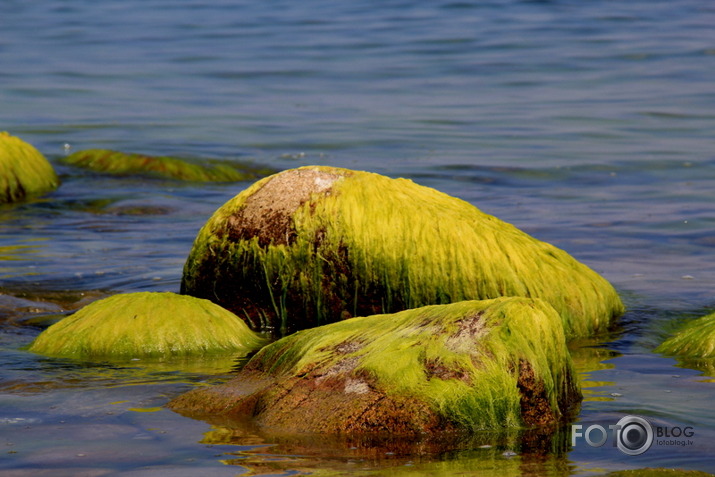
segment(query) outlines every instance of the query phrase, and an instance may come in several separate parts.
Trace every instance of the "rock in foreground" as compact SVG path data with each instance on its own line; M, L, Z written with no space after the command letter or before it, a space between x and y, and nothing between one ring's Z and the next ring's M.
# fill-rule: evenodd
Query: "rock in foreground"
M57 188L59 184L59 179L51 164L47 160L38 150L28 143L5 132L0 132L0 203L16 202L29 198L42 195Z
M232 313L209 301L170 293L139 292L115 295L92 303L43 331L30 346L29 351L50 356L81 358L130 358L156 356L208 355L226 353L245 354L258 348L265 344L264 340L250 330L246 324Z
M376 174L336 168L311 166L285 171L259 181L219 208L199 232L184 268L181 293L213 300L250 322L253 327L305 328L350 317L394 312L426 305L511 296L542 298L551 304L562 316L567 336L586 336L607 329L614 317L623 313L623 305L611 284L562 250L535 239L511 225L484 213L466 202L404 179L392 179Z
M562 419L581 399L559 316L546 302L524 298L502 298L423 307L387 316L361 317L298 332L262 348L231 382L213 387L196 389L172 401L169 405L174 410L197 417L222 415L241 419L253 418L258 425L275 432L345 433L388 432L392 434L415 434L448 431L547 425Z

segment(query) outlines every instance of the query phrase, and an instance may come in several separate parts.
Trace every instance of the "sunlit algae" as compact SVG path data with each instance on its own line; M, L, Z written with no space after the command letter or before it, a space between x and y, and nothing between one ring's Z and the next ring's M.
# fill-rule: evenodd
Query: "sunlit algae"
M16 202L29 198L42 195L55 189L59 186L59 179L51 164L46 159L35 147L19 138L11 135L6 132L0 132L0 203Z
M128 358L156 356L208 355L226 353L245 353L255 350L265 344L264 340L248 328L246 324L232 313L207 300L170 293L138 292L115 295L92 303L44 330L29 347L30 351L49 356L87 358L115 357Z
M281 328L285 332L358 316L393 312L420 306L505 296L539 297L550 303L562 317L567 337L585 336L604 331L625 309L614 288L601 276L560 249L536 239L464 201L405 179L393 179L372 173L329 167L309 166L282 172L262 179L220 207L200 230L184 267L182 293L213 300L244 318L255 328Z
M172 409L197 417L223 415L238 418L249 417L268 430L283 432L340 433L389 432L393 435L547 425L563 419L581 398L559 315L547 302L525 298L499 298L493 300L467 301L446 305L434 305L392 314L354 318L295 333L265 347L255 355L233 380L225 384L193 390L169 403Z
M684 358L715 358L715 313L712 313L687 323L674 333L674 335L662 343L655 351L674 356L678 356Z

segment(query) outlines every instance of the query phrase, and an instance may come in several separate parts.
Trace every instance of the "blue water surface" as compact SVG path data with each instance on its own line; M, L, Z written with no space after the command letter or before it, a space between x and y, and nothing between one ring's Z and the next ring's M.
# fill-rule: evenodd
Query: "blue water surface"
M271 458L275 473L339 472L476 473L491 468L495 474L591 474L638 467L677 467L715 472L715 387L702 372L651 351L679 322L715 310L715 3L691 0L650 1L504 0L464 1L271 1L58 0L38 2L0 1L0 127L34 145L54 163L64 182L56 192L27 203L0 206L0 472L29 476L49 467L58 475L196 475L200 470L222 475L261 471ZM198 230L214 210L250 183L192 184L137 178L99 176L57 163L66 150L98 148L201 159L248 161L280 169L310 164L333 165L405 177L463 199L574 255L613 282L629 308L613 335L575 346L589 390L577 422L610 424L627 414L645 415L661 426L694 426L693 445L661 445L633 458L608 445L598 449L578 445L541 467L504 443L490 449L475 447L417 457L370 459L347 452L301 447L270 454L269 441L157 409L174 396L218 375L199 370L142 369L59 362L21 351L39 331L32 319L55 314L55 319L100 296L131 291L178 291L182 266Z

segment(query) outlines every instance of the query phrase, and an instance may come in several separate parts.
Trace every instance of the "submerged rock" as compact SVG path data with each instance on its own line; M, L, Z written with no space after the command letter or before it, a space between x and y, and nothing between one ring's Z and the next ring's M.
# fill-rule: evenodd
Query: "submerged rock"
M178 180L204 182L226 182L252 180L276 172L272 169L256 167L229 161L205 160L200 163L195 163L188 160L162 156L158 157L99 149L89 149L75 152L62 160L64 163L93 170L94 171L120 175L143 174Z
M258 327L305 328L353 316L393 312L426 305L505 296L539 297L550 303L562 316L567 336L584 336L605 330L624 309L616 292L606 280L559 248L540 241L461 200L404 179L391 179L377 174L336 168L311 166L281 172L257 182L219 208L199 232L184 268L181 292L215 301Z
M0 132L0 203L16 202L29 198L42 195L55 189L59 186L59 179L51 164L47 160L38 150L28 143L6 132Z
M671 337L662 343L656 350L656 352L688 359L715 358L715 312L697 319L686 324Z
M138 292L116 295L93 302L43 331L29 347L30 351L48 356L86 358L100 358L105 357L128 358L160 356L204 355L226 353L247 353L259 348L265 343L262 338L250 330L246 324L232 313L207 300L169 293Z
M389 316L380 315L357 318L298 332L265 347L254 356L232 381L221 385L197 389L179 397L168 405L172 409L198 417L222 415L241 419L249 417L266 429L279 432L340 433L388 432L394 435L546 425L561 420L581 398L559 315L545 301L525 298L501 298L493 300L470 301L412 309Z

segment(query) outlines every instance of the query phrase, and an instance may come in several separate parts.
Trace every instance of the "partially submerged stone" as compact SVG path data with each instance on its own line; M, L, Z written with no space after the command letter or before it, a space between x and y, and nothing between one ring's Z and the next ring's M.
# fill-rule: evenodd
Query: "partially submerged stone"
M65 164L86 168L94 171L120 175L148 175L178 180L204 182L227 182L252 180L270 174L276 171L266 168L261 168L231 161L205 160L200 163L178 158L162 156L151 156L100 149L89 149L75 152L62 160Z
M356 318L298 332L265 347L254 356L232 381L221 385L196 389L170 402L171 409L198 417L219 415L237 418L253 418L260 427L277 432L348 433L388 432L393 435L548 425L562 419L581 398L560 319L555 310L544 301L525 298L501 298L493 300L470 301L412 309L389 316L380 315Z
M372 173L335 168L310 166L281 172L257 182L219 208L199 232L184 268L181 293L213 300L259 327L305 328L353 316L393 312L426 305L505 296L539 297L549 302L562 316L567 336L584 336L603 331L625 310L616 292L607 281L564 251L535 238L461 200L404 179L393 179Z
M207 300L170 293L139 292L115 295L92 303L44 330L29 347L30 351L49 356L81 358L129 358L163 356L208 355L226 353L245 354L259 348L265 343L263 339L248 328L246 324L232 313Z
M42 195L57 188L59 184L59 179L51 164L47 160L38 150L28 143L6 132L0 132L0 203L18 202L25 199Z
M711 313L686 324L674 334L675 335L663 342L656 350L656 352L663 353L668 355L691 359L706 359L715 358L715 313Z

